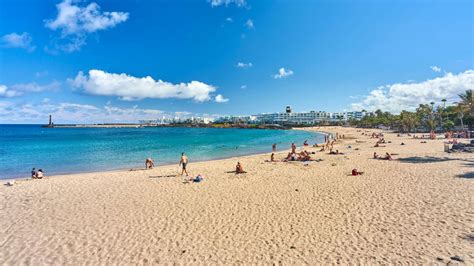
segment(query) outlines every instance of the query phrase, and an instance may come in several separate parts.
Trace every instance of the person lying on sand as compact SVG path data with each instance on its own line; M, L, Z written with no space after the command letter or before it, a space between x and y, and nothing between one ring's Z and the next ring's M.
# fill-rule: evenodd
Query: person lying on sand
M145 169L152 169L154 166L154 161L150 158L146 158L145 165Z
M379 155L378 156L376 152L374 152L373 157L373 159L379 159L380 158Z
M341 152L341 153L337 150L334 152L331 147L329 154L332 155L341 155L345 154Z
M362 172L361 172L356 169L352 169L352 175L354 176L361 175L364 173Z
M236 166L236 174L240 174L247 173L246 170L245 172L242 165L239 161Z
M197 175L199 176L197 176L190 181L197 183L198 183L204 180L204 176L200 174Z
M390 161L394 159L392 157L387 151L386 154L384 158L382 159L387 160L389 160Z
M385 147L385 145L379 145L379 142L378 142L373 146L376 147Z
M301 161L310 161L311 159L311 155L310 157L309 153L305 150L303 151L299 154L298 155L298 160Z

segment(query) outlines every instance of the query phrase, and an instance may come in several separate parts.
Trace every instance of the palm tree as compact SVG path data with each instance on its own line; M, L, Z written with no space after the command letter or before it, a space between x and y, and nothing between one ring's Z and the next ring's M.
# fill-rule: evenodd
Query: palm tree
M447 101L444 97L441 101L443 102L443 111L445 114L446 108L446 103ZM447 119L447 114L446 117Z
M468 121L469 131L472 131L473 127L474 113L474 101L472 93L472 90L467 90L463 93L458 95L461 99L461 103L458 103L459 107L458 111L462 112L462 117L464 117L464 113L466 112L468 113L466 121L467 120ZM461 117L461 121L462 123L462 119Z

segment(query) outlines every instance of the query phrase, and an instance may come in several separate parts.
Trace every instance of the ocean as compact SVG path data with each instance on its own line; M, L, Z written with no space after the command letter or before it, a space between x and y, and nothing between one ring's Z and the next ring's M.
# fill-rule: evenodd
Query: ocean
M143 168L145 159L150 156L155 161L155 165L165 165L179 162L181 152L186 152L191 162L267 152L271 152L271 145L276 142L278 150L289 149L292 141L300 147L305 139L311 144L324 142L324 135L319 133L296 130L275 130L192 128L159 127L137 128L43 128L39 125L0 125L0 179L23 177L28 177L32 168L43 169L46 175L101 171L136 168Z

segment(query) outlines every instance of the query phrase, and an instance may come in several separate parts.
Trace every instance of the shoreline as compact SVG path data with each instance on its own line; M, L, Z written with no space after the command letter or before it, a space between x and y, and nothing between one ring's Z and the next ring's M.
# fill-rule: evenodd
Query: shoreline
M120 172L127 172L145 170L147 169L142 168L133 168L126 167L122 168L112 169L107 170L89 171L66 172L62 173L55 173L51 175L47 173L47 178L58 176L70 175L89 174L111 173ZM271 154L271 152L256 151L243 154L236 156L226 156L209 159L196 160L192 160L191 163L205 162L209 162L222 160L236 158L252 156L257 155ZM0 178L0 182L4 184L13 181L23 181L34 180L30 177L26 176L21 176L17 177L12 177ZM310 129L306 130L302 128L292 128L291 130L297 130L306 131L313 134L318 134L325 135L332 134L328 132L316 131ZM170 163L166 163L164 164L158 164L154 167L170 167L176 164ZM287 152L291 150L289 147L288 149L279 151L278 149L277 152ZM297 148L301 148L304 145L298 146L297 144ZM176 157L179 158L179 153Z
M201 183L189 182L179 174L176 166L158 166L151 170L105 172L56 176L49 178L0 187L0 194L5 200L0 203L0 215L9 219L0 219L2 251L0 251L0 264L180 264L312 264L448 264L457 262L451 258L458 256L468 265L473 263L472 250L473 215L469 199L474 197L473 157L467 153L444 153L442 140L428 140L424 143L417 139L384 132L387 143L382 147L374 147L375 140L361 133L382 132L377 130L332 127L347 138L336 141L334 148L345 154L331 155L311 146L304 149L315 152L313 162L281 162L287 151L278 151L275 156L278 162L267 162L270 153L235 157L213 161L191 162L188 168L192 177L198 174L205 175ZM393 161L372 159L373 151L382 154L388 152L396 154ZM233 171L238 160L248 173L236 175ZM355 168L365 174L353 177L350 171Z

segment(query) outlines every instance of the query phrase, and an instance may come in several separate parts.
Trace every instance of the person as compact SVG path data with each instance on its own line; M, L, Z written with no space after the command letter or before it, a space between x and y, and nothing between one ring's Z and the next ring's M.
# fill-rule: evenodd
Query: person
M272 151L275 152L276 150L277 145L275 142L272 146Z
M36 179L42 179L44 176L43 170L41 169L39 169L36 174Z
M376 152L374 152L373 157L373 159L378 159L379 157Z
M154 162L151 158L147 158L145 162L145 165L146 169L152 169L154 166Z
M291 146L292 150L292 153L296 153L296 146L293 142Z
M37 172L36 172L35 168L32 168L31 174L31 178L35 179L36 177Z
M274 153L271 154L271 159L270 160L271 162L275 162L274 155Z
M181 175L182 177L183 173L186 173L186 176L190 176L189 175L187 171L188 158L183 151L182 153L179 165L182 166L182 170Z
M389 160L390 161L394 159L392 157L387 151L386 154L384 158L385 160Z
M361 172L356 169L352 169L352 175L354 176L361 175L364 173L362 172Z
M308 146L307 140L305 140L303 144L303 146Z
M238 162L236 166L236 174L241 174L246 173L243 168L242 164L239 162Z
M204 177L202 176L204 175L198 174L198 176L197 176L193 179L192 180L193 182L198 183L202 181L203 181Z

